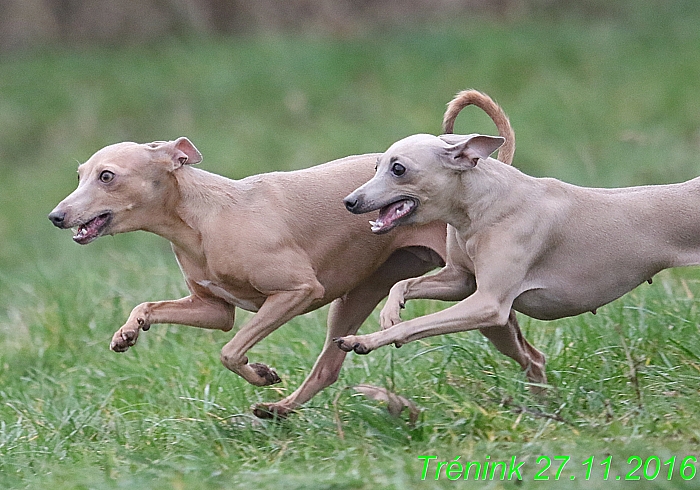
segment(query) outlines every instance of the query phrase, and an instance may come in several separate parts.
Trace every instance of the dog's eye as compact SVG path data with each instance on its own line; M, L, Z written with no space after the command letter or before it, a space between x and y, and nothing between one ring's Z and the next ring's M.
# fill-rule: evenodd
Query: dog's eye
M400 176L404 174L406 170L406 168L401 164L396 162L392 165L391 169L392 173L396 176Z
M115 174L110 171L106 170L101 172L99 178L102 183L107 183L111 182L114 178Z

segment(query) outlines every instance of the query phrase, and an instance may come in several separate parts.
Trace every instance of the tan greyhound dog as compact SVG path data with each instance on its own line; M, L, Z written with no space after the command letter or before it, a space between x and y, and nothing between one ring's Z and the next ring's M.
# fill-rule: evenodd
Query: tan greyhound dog
M533 178L488 156L504 142L502 138L471 134L466 136L413 135L392 145L380 159L375 177L345 198L346 206L355 214L381 209L375 233L385 232L398 225L414 225L437 219L449 222L446 267L434 275L399 282L391 290L380 317L382 330L372 334L335 339L342 350L365 354L386 344L402 344L430 336L506 324L513 309L538 319L550 320L593 311L626 293L665 268L700 264L700 177L680 184L611 189L582 188L549 178ZM406 300L416 298L462 300L443 311L402 322L398 313Z
M103 235L144 229L169 239L191 295L174 301L149 302L138 305L112 339L111 349L121 353L135 344L141 330L147 331L152 324L171 323L225 331L233 329L235 306L256 313L221 350L222 364L251 383L260 387L281 381L274 370L263 364L247 362L246 351L292 318L331 302L326 343L309 376L295 392L279 402L255 407L256 416L285 416L337 379L345 354L333 346L332 338L354 333L394 283L444 265L446 227L443 221L403 228L399 233L377 238L367 229L366 220L344 211L341 198L372 176L378 155L352 156L304 170L263 174L235 181L192 167L203 158L187 137L174 141L145 144L121 143L102 148L78 168L79 187L52 211L48 218L59 228L77 228L73 240L84 245ZM506 118L492 112L501 134L514 138ZM504 352L511 351L511 339L494 333L491 340ZM520 335L514 316L508 328Z

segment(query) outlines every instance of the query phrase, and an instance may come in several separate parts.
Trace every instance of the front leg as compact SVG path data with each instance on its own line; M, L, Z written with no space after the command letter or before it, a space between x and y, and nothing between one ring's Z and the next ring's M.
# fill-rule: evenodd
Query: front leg
M481 251L478 260L474 260L474 281L478 286L475 292L460 302L444 310L398 324L388 329L362 336L348 336L336 339L336 343L342 350L349 351L353 350L359 354L366 354L379 347L393 343L398 346L427 337L495 326L503 326L508 323L513 302L521 292L521 286L529 268L528 250L523 247L511 246L503 249L502 244L516 242L507 232L481 235L479 242ZM442 286L444 292L454 291L457 275L452 278L446 277L444 283L436 281L434 287L439 291ZM533 244L531 250L538 250ZM421 294L431 294L428 290Z
M407 280L397 283L392 289L388 300L380 315L382 330L392 327L402 321L398 315L401 307L407 299L439 299L447 301L461 300L475 292L476 282L473 275L453 268L446 268L436 274ZM531 345L522 334L514 311L511 309L507 323L503 326L493 326L483 327L479 329L500 352L515 360L525 372L529 381L538 385L546 384L547 380L545 372L545 358L544 354ZM542 392L543 388L536 386L530 388L534 392ZM349 340L345 346L346 350L351 344Z
M252 347L279 327L296 316L308 311L313 303L323 298L324 289L321 284L314 280L293 290L276 292L268 296L260 309L251 320L241 327L232 340L225 345L221 352L221 360L224 366L242 377L251 384L258 386L266 386L280 381L276 371L261 363L248 364L248 359L245 354Z
M430 336L446 334L494 326L503 326L508 322L512 301L508 302L499 301L496 297L488 294L480 293L478 289L474 294L457 304L439 312L431 314L400 323L392 328L360 336L352 335L335 339L336 344L342 349L349 352L353 350L359 354L367 354L373 350L392 343L398 346Z
M172 323L193 326L201 328L228 331L234 326L235 307L223 302L214 300L206 300L196 295L192 295L178 300L142 303L133 309L127 321L114 335L110 345L111 350L122 353L135 344L141 330L147 331L152 324Z
M473 274L458 268L451 264L447 264L444 268L435 274L413 278L398 282L391 289L386 302L380 313L380 324L382 330L388 329L401 322L400 311L404 307L407 300L416 299L429 299L449 301L459 301L474 293L476 289L476 282Z

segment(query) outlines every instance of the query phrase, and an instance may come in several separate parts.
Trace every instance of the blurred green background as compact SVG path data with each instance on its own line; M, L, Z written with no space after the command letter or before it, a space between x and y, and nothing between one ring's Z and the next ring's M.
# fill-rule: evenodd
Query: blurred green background
M456 376L478 379L457 395L444 369L436 374L427 355L424 366L393 368L393 350L349 362L347 378L315 400L321 416L294 418L292 428L254 427L240 433L208 416L216 404L208 385L220 383L219 402L235 414L247 413L248 405L279 393L248 387L218 364L218 351L226 336L174 327L156 327L125 357L107 352L108 341L136 303L185 294L179 271L164 240L141 233L102 239L81 248L45 218L52 208L76 186L76 167L102 146L124 140L146 142L188 136L205 156L201 167L236 179L259 172L307 167L351 154L384 151L393 141L416 132L438 133L445 105L459 89L476 88L493 96L508 113L517 136L516 166L531 175L556 177L576 184L609 187L673 182L700 176L700 3L693 0L625 0L615 1L497 0L384 2L376 1L117 1L1 0L0 31L0 453L7 486L38 488L46 484L91 487L127 474L166 475L209 475L214 484L241 471L222 462L227 459L254 473L273 467L282 474L298 473L299 488L308 488L313 476L305 473L327 450L336 455L343 472L357 463L390 488L397 471L411 482L420 468L414 456L431 444L467 453L483 442L516 453L552 429L537 417L522 419L505 409L474 407L470 397L490 399L494 371L504 372L506 396L521 396L515 368L468 335L459 348L479 367L476 374L460 364ZM667 273L645 293L584 319L547 323L526 321L525 327L552 361L550 378L560 385L575 424L561 426L551 439L576 444L579 430L598 449L608 441L658 439L684 449L700 442L700 433L682 421L698 415L699 342L695 310L696 272ZM322 438L337 431L330 409L345 385L384 378L388 365L401 385L434 409L421 433L375 426L377 413L354 406L340 418L357 429L348 453ZM302 380L323 340L322 313L284 327L254 351L289 379L289 390ZM182 399L200 399L206 384L205 425L158 433L170 411L179 412ZM663 366L647 395L660 403L639 416L634 387L628 382L629 358L638 371ZM490 120L474 109L461 115L456 131L494 133ZM219 441L198 463L190 459L202 437ZM471 413L466 430L456 415L442 418L446 406ZM630 310L641 314L622 351ZM616 369L610 374L583 369L599 361ZM353 473L350 486L322 488L364 488L364 478ZM396 359L412 359L419 351L407 345ZM273 488L278 480L271 472L258 483ZM72 465L89 468L86 478L76 478ZM570 338L580 340L581 351L568 352ZM438 387L426 394L414 378ZM586 357L614 351L613 361ZM666 393L685 393L683 406ZM162 488L177 488L180 480L174 476ZM650 334L645 314L658 320ZM378 436L385 446L362 446ZM419 315L435 307L425 304L412 312ZM405 453L415 468L403 467ZM173 421L197 417L179 414Z
M189 136L204 154L206 168L234 178L265 171L305 167L348 154L381 151L398 138L417 132L438 132L444 105L458 90L473 87L491 94L509 113L518 138L517 166L532 175L557 177L581 185L614 186L667 182L690 178L698 173L697 150L700 145L699 77L700 41L697 1L601 2L466 2L461 9L439 8L429 16L417 7L398 7L372 23L366 5L352 10L353 2L308 2L317 11L343 12L346 29L335 33L328 14L304 15L303 2L298 5L297 29L271 19L264 23L242 7L231 11L233 29L246 20L252 24L237 35L182 13L178 23L199 28L164 29L156 38L146 25L112 33L57 34L22 44L8 42L0 58L0 176L2 180L0 231L2 263L16 264L26 251L27 240L40 249L48 237L59 237L40 220L74 184L74 167L103 145L125 140L143 142ZM101 2L72 2L62 26L70 33L88 13L99 19ZM479 113L462 117L462 131L494 131ZM119 18L113 8L101 13L121 26L139 13L133 6ZM257 14L262 17L271 3L261 2ZM158 25L166 23L167 9ZM83 13L78 6L93 6Z

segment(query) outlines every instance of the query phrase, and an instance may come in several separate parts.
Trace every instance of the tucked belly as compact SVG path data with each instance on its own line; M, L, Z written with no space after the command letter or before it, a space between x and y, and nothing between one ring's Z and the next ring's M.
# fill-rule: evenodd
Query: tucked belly
M605 303L585 301L587 302L575 301L549 290L543 289L531 289L518 296L513 303L513 308L517 311L536 319L543 320L552 320L576 315L590 311L594 311L600 306Z
M519 295L512 304L514 309L528 316L542 320L551 320L578 315L587 312L594 312L598 308L611 302L627 293L651 277L646 278L637 277L613 278L605 278L599 281L575 284L561 284L530 288Z

